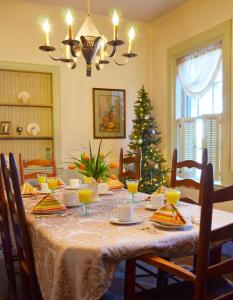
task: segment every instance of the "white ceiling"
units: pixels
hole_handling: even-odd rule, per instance
[[[140,21],[150,22],[155,20],[162,15],[166,14],[182,4],[191,0],[91,0],[91,12],[99,14],[103,14],[108,15],[115,9],[120,12],[121,16],[126,19]],[[26,0],[28,1],[35,2],[52,5],[66,7],[75,8],[79,10],[86,10],[86,0]]]

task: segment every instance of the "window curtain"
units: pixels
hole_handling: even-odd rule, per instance
[[[192,53],[186,56],[177,59],[177,74],[183,89],[188,95],[193,96],[197,96],[201,97],[206,93],[215,79],[221,66],[222,62],[222,44],[220,40],[218,42],[207,47],[199,49]]]

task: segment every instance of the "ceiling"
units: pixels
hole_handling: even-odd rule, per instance
[[[131,20],[139,21],[150,22],[155,20],[161,16],[168,13],[177,7],[186,2],[191,0],[91,0],[91,12],[101,14],[109,15],[114,8],[119,12],[123,18]],[[75,8],[79,10],[86,10],[86,0],[25,0],[27,1],[58,6],[66,7]]]

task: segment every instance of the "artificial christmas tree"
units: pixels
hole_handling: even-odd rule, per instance
[[[128,155],[134,155],[139,146],[141,149],[142,158],[141,167],[141,178],[139,186],[140,191],[147,193],[151,193],[158,189],[161,185],[165,183],[168,169],[164,167],[165,160],[159,148],[161,142],[161,138],[155,118],[151,114],[153,108],[149,99],[148,94],[145,90],[144,86],[138,91],[138,98],[134,105],[135,115],[136,117],[133,121],[133,127],[132,132],[130,135],[130,142],[128,148]]]

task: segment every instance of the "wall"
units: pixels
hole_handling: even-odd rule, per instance
[[[128,139],[132,123],[131,121],[134,115],[133,107],[133,103],[136,98],[138,90],[143,83],[150,92],[151,32],[151,26],[148,24],[131,22],[124,20],[120,23],[120,38],[127,40],[126,30],[132,24],[136,27],[137,33],[137,37],[135,41],[135,50],[138,54],[138,58],[131,61],[124,67],[116,67],[113,62],[105,68],[101,73],[93,69],[93,74],[91,78],[87,78],[85,74],[85,65],[83,57],[78,64],[78,68],[74,70],[70,70],[64,65],[54,62],[44,53],[38,50],[38,46],[44,42],[40,23],[43,18],[48,17],[52,25],[52,30],[50,38],[52,44],[59,47],[59,41],[63,40],[66,34],[66,27],[64,19],[65,9],[54,6],[47,6],[35,3],[20,1],[0,0],[0,61],[5,61],[37,64],[60,65],[61,118],[61,142],[62,162],[67,159],[67,153],[72,149],[80,149],[81,145],[87,146],[89,139],[96,146],[100,140],[93,140],[93,127],[92,88],[96,87],[101,88],[117,88],[126,90],[126,135]],[[99,31],[109,38],[112,38],[112,26],[110,17],[99,15],[93,15],[93,20]],[[127,139],[115,139],[117,140],[104,140],[104,148],[106,151],[113,150],[111,157],[118,160],[119,150],[122,145],[126,148],[127,143]],[[74,28],[79,29],[84,19],[84,13],[75,11],[75,21]],[[59,56],[59,51],[53,55]],[[124,46],[120,52],[125,51]]]
[[[163,139],[163,150],[166,155],[168,151],[167,147],[169,135],[167,124],[169,116],[167,115],[168,105],[167,98],[168,100],[167,91],[169,82],[167,80],[167,49],[175,45],[209,29],[227,20],[232,19],[233,15],[233,0],[193,0],[184,5],[153,23],[152,28],[152,36],[153,42],[152,51],[153,55],[152,60],[153,69],[152,80],[152,97],[156,115],[162,131]],[[232,85],[232,79],[231,81],[231,87]]]

